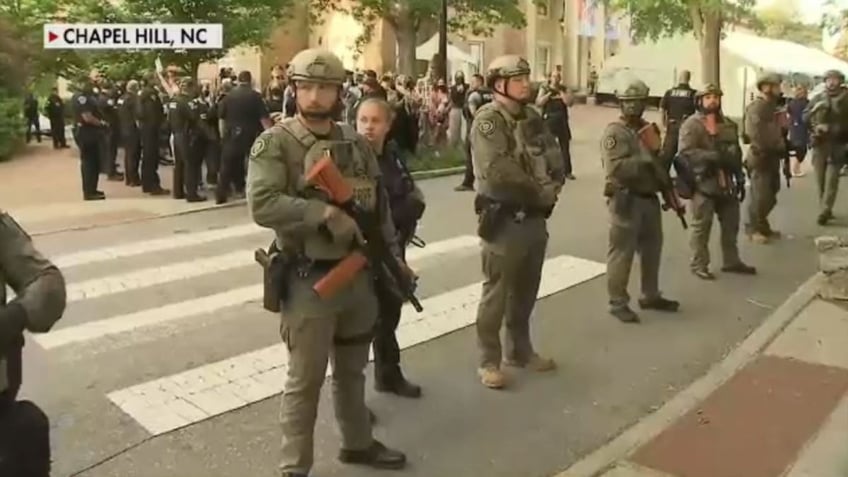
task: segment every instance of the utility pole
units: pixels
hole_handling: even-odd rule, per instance
[[[448,83],[448,67],[447,36],[447,4],[448,0],[441,0],[441,8],[439,22],[439,39],[438,62],[436,66],[437,77],[442,79],[447,86]]]

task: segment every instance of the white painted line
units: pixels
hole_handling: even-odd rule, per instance
[[[282,392],[286,381],[287,353],[282,345],[275,345],[266,348],[109,393],[108,398],[153,435],[159,435],[250,404]],[[423,300],[424,313],[416,314],[408,306],[404,308],[404,318],[398,330],[398,341],[404,349],[430,340],[468,326],[474,322],[482,281]],[[605,273],[604,264],[569,256],[560,256],[546,261],[538,297],[543,298],[576,285]]]
[[[252,251],[243,250],[227,254],[187,261],[159,267],[153,267],[134,271],[119,275],[115,275],[69,284],[67,288],[67,303],[75,302],[133,290],[225,271],[250,265],[255,263]]]
[[[197,245],[233,238],[266,232],[271,236],[271,230],[251,223],[248,224],[200,232],[184,234],[176,234],[170,237],[135,242],[112,247],[94,249],[56,257],[50,260],[59,268],[66,268],[139,255]]]
[[[74,343],[85,342],[111,335],[169,322],[194,318],[199,318],[217,311],[261,299],[263,290],[261,285],[251,285],[224,292],[96,321],[54,330],[49,333],[33,335],[32,339],[45,349],[51,349]],[[87,292],[86,297],[92,297],[99,290],[115,290],[114,282],[126,286],[133,283],[145,286],[155,276],[165,281],[169,274],[178,273],[181,278],[196,272],[186,266],[175,271],[165,272],[160,269],[155,273],[148,271],[135,272],[142,278],[129,279],[125,276],[101,279],[99,284],[91,283],[83,288],[83,284],[73,292],[75,297]],[[428,244],[425,248],[409,249],[406,259],[412,264],[418,261],[451,253],[477,246],[480,239],[474,236],[460,236]],[[239,252],[238,256],[233,255],[233,261],[224,260],[223,263],[243,265],[253,263],[251,253]],[[69,289],[69,298],[71,294],[72,285]]]

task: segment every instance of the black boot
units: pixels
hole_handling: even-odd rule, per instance
[[[387,370],[375,366],[375,391],[383,393],[392,393],[402,397],[413,398],[419,398],[421,395],[421,387],[406,380],[399,367],[393,367]]]
[[[388,448],[375,439],[369,448],[362,450],[355,450],[341,449],[338,458],[342,463],[365,465],[380,469],[400,469],[406,466],[406,457],[402,452]]]
[[[721,270],[727,273],[732,273],[746,275],[756,275],[757,271],[755,267],[746,264],[742,262],[737,263],[732,265],[723,266]]]
[[[620,321],[624,323],[640,323],[641,321],[638,315],[628,306],[625,306],[621,308],[615,308],[610,310],[610,314],[614,317]]]
[[[660,297],[649,299],[640,299],[639,302],[640,308],[645,309],[650,309],[668,312],[676,312],[679,308],[679,302]]]

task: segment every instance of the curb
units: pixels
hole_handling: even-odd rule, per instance
[[[458,166],[454,167],[440,169],[412,172],[411,174],[414,179],[418,179],[422,180],[441,177],[463,173],[465,170],[465,166]]]
[[[660,409],[644,417],[617,437],[581,459],[564,471],[557,473],[552,477],[597,477],[609,470],[621,460],[625,459],[635,450],[648,442],[696,406],[743,367],[752,361],[817,295],[823,276],[820,272],[808,279],[757,328],[730,353],[704,375],[663,405]]]
[[[94,224],[51,229],[29,233],[30,236],[41,236],[54,234],[64,232],[88,230],[103,227],[115,226],[164,218],[186,215],[218,209],[225,209],[245,205],[246,199],[239,199],[221,204],[213,204],[193,209],[173,212],[169,212],[151,217],[148,217],[122,220],[101,224]]]
[[[121,225],[158,219],[163,218],[173,217],[236,207],[246,205],[246,199],[239,199],[220,204],[213,204],[188,210],[169,212],[150,217],[121,220],[102,224],[94,224],[79,226],[75,226],[39,231],[28,234],[34,237],[54,234],[64,232],[89,230],[96,228]],[[412,172],[411,174],[414,179],[423,180],[436,178],[464,173],[465,166],[458,166],[449,168]]]

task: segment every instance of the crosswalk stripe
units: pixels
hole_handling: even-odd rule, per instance
[[[154,436],[174,430],[250,404],[282,392],[286,379],[287,354],[281,344],[258,350],[109,393],[108,398]],[[476,307],[479,301],[482,281],[423,300],[424,314],[415,314],[408,305],[404,309],[402,322],[397,332],[399,344],[405,349],[463,328],[474,322]],[[564,255],[546,260],[538,298],[542,298],[582,283],[605,273],[605,264]]]
[[[105,319],[54,330],[50,333],[34,335],[32,338],[45,349],[51,349],[74,343],[89,341],[110,335],[168,322],[200,317],[217,311],[260,299],[263,292],[261,285],[251,285],[215,294]],[[146,270],[135,273],[135,278],[129,278],[125,275],[98,280],[96,284],[83,282],[74,289],[74,285],[69,286],[69,297],[73,296],[76,300],[98,296],[115,289],[116,283],[126,287],[136,284],[146,286],[153,277],[160,277],[164,280],[167,276],[185,278],[194,272],[183,266],[177,272],[173,269],[156,273]],[[477,246],[479,239],[474,236],[459,236],[444,240],[430,243],[425,248],[415,248],[408,251],[407,259],[411,263]],[[250,253],[244,251],[232,254],[234,261],[224,261],[224,265],[238,262],[243,256],[252,257]]]
[[[127,244],[84,251],[56,257],[50,260],[59,268],[66,268],[117,259],[141,255],[149,253],[180,248],[195,245],[199,245],[216,241],[256,234],[264,231],[268,233],[270,238],[272,231],[251,223],[242,225],[194,233],[174,235],[170,237],[134,242]]]
[[[93,279],[67,285],[67,302],[70,303],[129,291],[225,271],[247,266],[255,263],[252,251],[242,250],[236,252],[177,263],[159,267],[152,267],[117,275],[112,275],[101,278]]]

